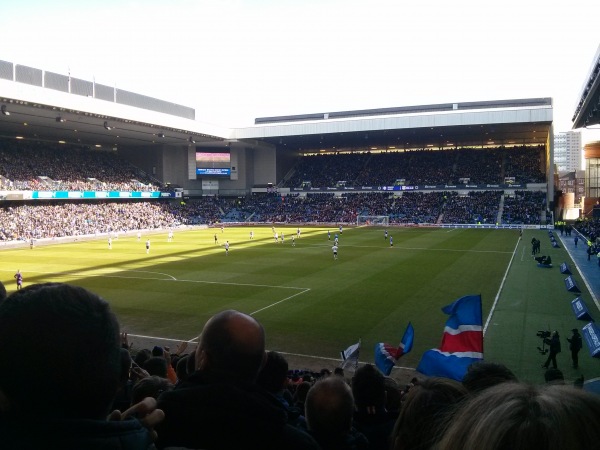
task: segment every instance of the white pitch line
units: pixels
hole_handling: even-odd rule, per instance
[[[506,270],[500,286],[489,314],[483,329],[483,335],[485,336],[486,331],[493,315],[506,279],[516,253],[520,242],[522,241],[520,237],[516,245]]]
[[[202,336],[200,335],[190,340],[168,338],[153,336],[142,335],[132,334],[128,334],[129,337],[148,339],[154,341],[183,342],[196,345],[198,344],[198,339]],[[325,361],[340,363],[342,362],[341,358],[336,358],[314,355],[300,354],[291,352],[277,351],[281,354],[287,356],[293,356]],[[400,369],[416,371],[416,368],[412,367],[398,366],[394,366],[393,370],[394,369]],[[359,361],[359,364],[366,363]]]
[[[343,359],[339,358],[335,358],[327,357],[312,355],[301,354],[289,352],[277,351],[283,355],[302,357],[321,360],[341,363]],[[393,369],[402,369],[416,371],[416,368],[412,367],[394,366]],[[357,362],[361,365],[361,360]]]
[[[283,299],[273,303],[253,312],[249,313],[248,315],[252,316],[260,312],[272,307],[281,303],[289,300],[297,296],[305,293],[311,290],[309,289],[311,288],[304,288],[303,292],[299,292]],[[197,340],[202,336],[200,334],[192,339],[192,341]]]
[[[600,304],[592,288],[589,284],[586,277],[585,277],[576,260],[571,252],[571,250],[567,244],[566,246],[565,240],[563,240],[561,235],[560,239],[564,249],[566,250],[573,263],[577,269],[581,278],[586,286],[594,302],[600,311]]]
[[[259,287],[263,287],[283,289],[304,290],[310,290],[310,288],[297,287],[276,285],[255,284],[245,283],[240,283],[221,281],[211,281],[195,280],[177,279],[176,281],[193,283],[210,284],[217,284],[238,286]]]
[[[48,271],[28,270],[25,272],[29,273],[52,274],[58,276],[70,276],[79,278],[94,277],[122,278],[125,279],[160,280],[165,281],[180,281],[171,275],[163,273],[150,271],[137,271],[124,269],[118,272],[135,272],[155,274],[163,275],[171,280],[166,280],[162,278],[143,277],[129,276],[125,276],[113,275],[105,273],[96,274],[92,272],[88,271],[72,272],[56,272]]]
[[[307,287],[304,291],[300,292],[299,292],[281,300],[271,304],[248,314],[252,316],[258,313],[274,306],[281,303],[291,299],[297,296],[305,293],[311,290]]]
[[[487,250],[454,249],[432,248],[423,248],[405,247],[394,245],[394,247],[403,250],[408,250],[431,251],[456,252],[467,253],[480,253],[509,254],[514,253],[509,251]],[[384,246],[371,246],[349,245],[344,244],[342,248],[384,248]],[[324,247],[328,245],[324,244],[318,244],[312,246],[319,247]],[[342,247],[342,245],[339,246]]]
[[[194,338],[190,340],[180,339],[167,338],[154,336],[141,335],[135,334],[128,334],[130,333],[126,334],[130,337],[134,337],[147,339],[156,340],[175,342],[184,342],[196,344],[195,339],[197,339],[198,338]]]
[[[147,280],[170,281],[212,284],[220,284],[237,286],[258,287],[265,287],[279,289],[287,289],[300,290],[302,291],[292,295],[251,313],[248,315],[253,315],[300,295],[310,291],[310,288],[306,288],[283,286],[278,286],[257,284],[222,282],[211,281],[191,280],[176,279],[170,275],[160,273],[171,278],[171,280],[159,278],[137,277],[133,277],[110,275],[103,274],[101,275],[93,275],[91,276],[96,276],[112,278],[137,279]],[[57,275],[64,275],[84,277],[89,277],[90,275],[83,275],[68,273],[63,273],[59,274],[55,272],[29,271],[31,273],[51,273]],[[192,342],[199,339],[201,335],[199,335],[187,342]],[[151,338],[153,337],[139,335],[139,337],[147,338]],[[139,272],[155,273],[159,272],[141,271]],[[163,338],[155,338],[159,340]]]
[[[171,281],[206,284],[214,284],[238,286],[255,287],[263,287],[281,289],[288,289],[305,291],[310,290],[310,288],[289,286],[273,285],[260,284],[240,283],[221,281],[190,280],[184,279],[178,279],[168,274],[158,272],[144,271],[140,271],[122,270],[125,272],[139,272],[159,274],[170,278],[169,279],[146,277],[124,276],[106,274],[102,274],[65,272],[54,272],[42,271],[28,270],[27,273],[33,273],[52,274],[58,276],[72,276],[80,278],[84,278],[92,276],[97,277],[117,278],[126,279],[156,280],[161,281]]]

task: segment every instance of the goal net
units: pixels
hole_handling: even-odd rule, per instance
[[[357,226],[389,226],[389,216],[374,216],[358,215],[357,218]]]

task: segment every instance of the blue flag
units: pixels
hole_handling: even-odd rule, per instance
[[[412,350],[414,339],[414,329],[410,321],[401,340],[400,346],[396,347],[389,344],[381,343],[376,344],[375,349],[375,363],[377,367],[384,375],[389,376],[393,367],[394,367],[396,361],[403,355],[410,352]]]
[[[461,381],[470,365],[475,362],[483,359],[483,338],[481,297],[476,295],[462,297],[441,310],[450,316],[446,323],[440,348],[428,350],[424,353],[416,370],[428,376],[439,376]]]

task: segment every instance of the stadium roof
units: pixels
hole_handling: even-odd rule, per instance
[[[255,119],[256,126],[234,130],[234,137],[241,140],[248,139],[260,140],[276,146],[278,150],[292,150],[297,152],[402,149],[513,145],[546,144],[552,122],[552,100],[548,98],[527,99],[458,103],[310,114]]]
[[[600,45],[593,59],[591,67],[582,87],[580,98],[572,118],[573,124],[573,129],[584,128],[592,125],[596,125],[600,124]]]
[[[159,146],[180,146],[204,141],[217,142],[224,140],[229,131],[224,128],[196,121],[194,109],[188,107],[72,77],[0,60],[0,137],[75,144],[111,148],[122,146],[154,147]]]
[[[454,103],[257,118],[253,127],[228,129],[194,120],[194,110],[184,106],[62,75],[0,61],[0,137],[5,138],[67,143],[92,147],[112,148],[125,147],[179,147],[189,145],[210,148],[224,147],[236,141],[247,147],[267,145],[281,152],[347,151],[381,149],[449,148],[456,147],[543,144],[547,143],[552,123],[552,99],[544,98]]]

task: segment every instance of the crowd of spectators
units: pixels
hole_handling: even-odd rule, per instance
[[[424,223],[437,223],[444,204],[448,196],[448,192],[434,192],[430,193],[415,193],[405,194],[400,197],[396,197],[394,202],[390,209],[390,223],[395,224]]]
[[[126,232],[131,230],[150,229],[164,229],[177,226],[181,224],[176,215],[172,214],[168,205],[164,203],[140,202],[113,202],[91,203],[68,203],[33,205],[7,206],[0,208],[0,241],[23,240],[46,238],[52,238]]]
[[[478,192],[472,191],[468,195],[462,196],[455,192],[449,193],[447,200],[444,205],[443,214],[441,223],[446,223],[467,224],[472,223],[493,224],[497,223],[497,218],[500,206],[500,200],[502,193],[498,191],[486,191]]]
[[[297,187],[301,186],[303,182],[310,181],[313,186],[320,187],[335,186],[340,181],[345,181],[348,185],[352,185],[359,172],[369,159],[371,155],[366,153],[356,153],[330,154],[302,157],[294,168],[291,176],[285,183],[286,186]]]
[[[13,363],[10,370],[0,370],[0,443],[3,448],[24,450],[47,448],[102,450],[205,449],[375,450],[482,449],[546,450],[596,448],[600,439],[600,396],[583,390],[581,384],[567,385],[561,376],[546,377],[546,383],[538,385],[520,382],[513,372],[502,364],[483,361],[471,364],[461,382],[445,378],[417,376],[404,388],[370,364],[362,364],[350,374],[339,368],[315,372],[290,370],[283,354],[266,350],[266,329],[252,316],[233,310],[219,311],[207,320],[193,349],[184,341],[172,352],[166,347],[133,350],[108,302],[84,288],[61,283],[46,283],[27,286],[0,300],[0,360]]]
[[[540,146],[531,149],[530,151],[516,151],[507,153],[505,157],[504,170],[503,177],[514,177],[516,183],[541,183],[545,182],[545,170],[543,167],[544,155],[544,146]]]
[[[600,218],[586,218],[584,219],[578,220],[574,223],[573,227],[580,233],[584,236],[591,242],[596,242],[596,240],[600,235]]]
[[[488,149],[483,151],[474,149],[462,149],[457,153],[456,160],[456,165],[454,173],[454,182],[460,184],[460,180],[468,179],[470,184],[500,183],[502,181],[502,165],[506,151],[502,149]]]
[[[544,156],[544,147],[506,147],[479,149],[426,150],[349,153],[309,155],[301,157],[282,187],[301,187],[308,182],[313,187],[333,187],[341,185],[358,187],[365,186],[423,185],[499,184],[509,178],[516,183],[540,183],[545,181]]]
[[[387,216],[391,225],[424,224],[496,224],[501,206],[501,191],[475,191],[460,196],[456,191],[439,192],[406,192],[399,196],[388,192],[364,193],[347,193],[337,196],[333,193],[309,193],[305,196],[294,195],[254,194],[250,196],[233,198],[207,197],[183,201],[150,201],[88,202],[50,201],[42,203],[30,203],[13,206],[8,202],[0,208],[0,241],[23,240],[117,233],[143,229],[164,229],[185,225],[214,225],[218,223],[335,223],[356,224],[358,216]],[[544,193],[517,191],[514,198],[505,197],[501,223],[518,224],[539,224],[545,201]]]
[[[515,191],[514,196],[505,196],[504,200],[502,216],[502,223],[511,224],[518,224],[541,223],[541,211],[546,210],[546,199],[544,194],[540,192],[528,191]]]
[[[64,145],[57,148],[41,143],[29,143],[0,140],[0,190],[41,190],[84,191],[158,191],[159,183],[153,183],[146,173],[134,167],[115,152],[103,150],[94,150]]]

